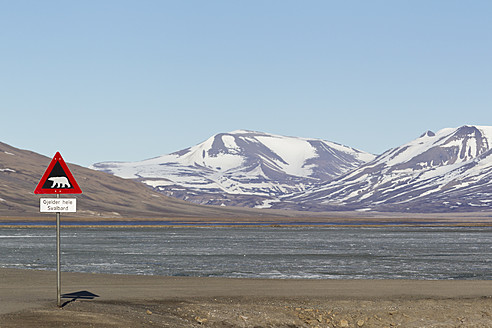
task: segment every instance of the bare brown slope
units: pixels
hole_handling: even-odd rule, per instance
[[[78,199],[76,217],[115,218],[142,218],[157,217],[161,218],[170,217],[242,217],[263,216],[265,212],[236,208],[224,208],[208,206],[201,206],[165,196],[153,191],[142,183],[124,179],[105,173],[89,169],[73,164],[68,164],[69,168],[83,191],[83,195],[68,195],[64,197],[74,197]],[[39,213],[39,195],[35,195],[33,191],[50,162],[51,158],[29,151],[15,148],[0,142],[0,217],[38,217],[47,215]],[[267,216],[284,216],[280,214],[271,212]]]

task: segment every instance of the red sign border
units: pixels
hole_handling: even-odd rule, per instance
[[[53,158],[34,191],[34,194],[80,194],[83,192],[80,188],[61,155],[58,151]],[[73,188],[42,188],[48,178],[53,168],[57,162],[60,164]]]

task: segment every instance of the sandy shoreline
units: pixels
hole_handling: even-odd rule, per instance
[[[239,227],[301,227],[305,226],[324,227],[354,227],[423,226],[454,227],[459,226],[466,227],[481,226],[488,227],[492,226],[492,219],[489,213],[432,214],[384,213],[351,213],[320,213],[314,216],[274,217],[265,216],[261,217],[189,217],[185,218],[175,217],[124,218],[82,217],[67,215],[62,215],[61,225],[67,227],[97,227],[101,228],[114,227],[216,227],[222,226]],[[35,217],[0,217],[0,227],[7,228],[35,227],[44,228],[54,227],[54,215],[49,215]]]
[[[345,227],[356,228],[370,228],[405,227],[461,227],[465,228],[478,227],[492,227],[492,222],[461,222],[457,221],[451,222],[380,222],[376,221],[370,222],[311,222],[289,222],[271,223],[251,222],[247,223],[208,222],[181,223],[177,224],[173,223],[147,222],[143,225],[140,221],[126,222],[100,222],[96,224],[92,221],[70,221],[61,223],[61,228],[126,228],[130,229],[135,228],[197,228],[201,227],[212,228],[224,227],[235,228],[301,228],[305,227],[322,228],[341,228]],[[0,228],[8,228],[12,229],[29,228],[51,229],[55,227],[55,222],[43,221],[27,221],[15,224],[4,221],[0,221]]]
[[[62,273],[62,293],[89,292],[97,296],[92,299],[67,302],[74,298],[63,298],[67,305],[61,309],[56,308],[56,273],[47,271],[0,269],[0,327],[47,327],[62,323],[69,327],[81,327],[89,323],[96,327],[130,327],[134,326],[165,327],[192,327],[196,326],[231,327],[381,327],[393,324],[407,327],[492,327],[492,280],[480,281],[358,280],[280,280],[141,276],[76,273]]]

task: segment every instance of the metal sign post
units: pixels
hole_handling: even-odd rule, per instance
[[[38,194],[56,194],[56,198],[40,198],[40,212],[56,212],[56,233],[57,273],[57,306],[61,308],[61,260],[60,225],[60,216],[61,212],[76,212],[76,199],[60,199],[60,194],[81,194],[82,192],[59,152],[57,152],[53,158],[33,193]]]
[[[57,255],[57,306],[61,308],[61,252],[60,231],[60,212],[56,212],[56,233]],[[57,194],[57,198],[61,198],[59,194]]]

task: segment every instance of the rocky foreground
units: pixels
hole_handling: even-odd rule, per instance
[[[492,298],[485,297],[472,299],[414,299],[358,300],[300,299],[268,299],[232,298],[165,300],[150,300],[143,302],[121,301],[78,301],[69,303],[62,310],[53,306],[0,316],[0,327],[177,327],[362,327],[492,327]]]
[[[0,269],[0,327],[217,327],[408,327],[492,327],[492,281],[420,281],[398,280],[285,280],[166,277],[63,273],[62,278],[63,292],[68,293],[62,298],[64,307],[60,308],[56,306],[55,272],[27,270]]]

